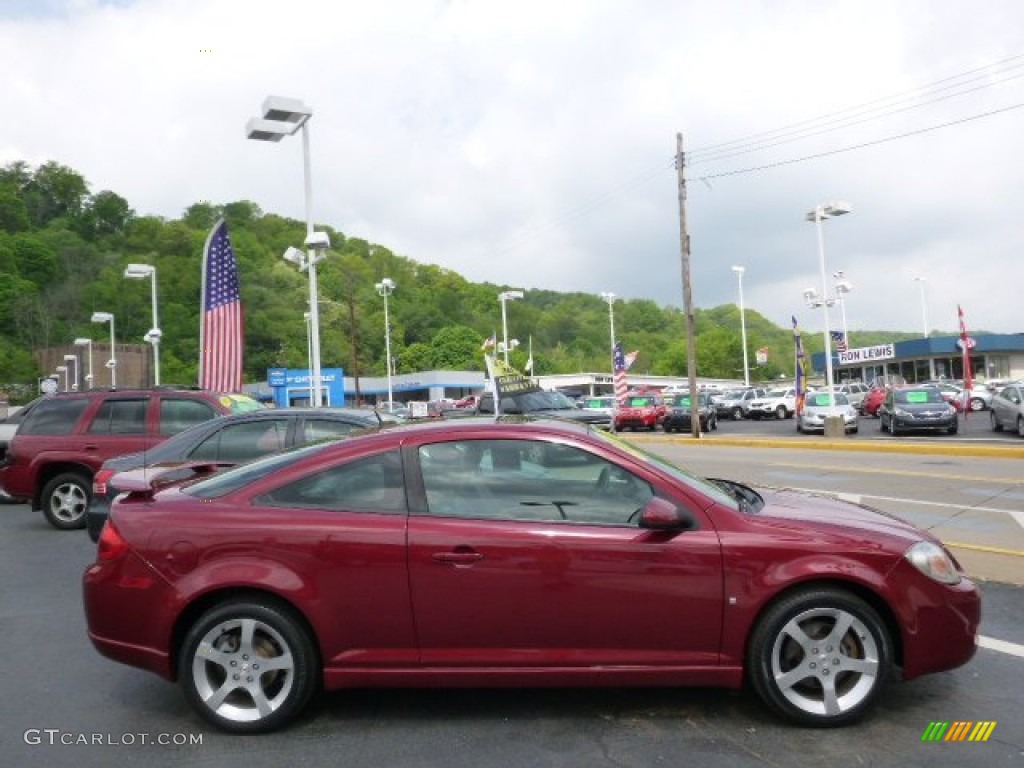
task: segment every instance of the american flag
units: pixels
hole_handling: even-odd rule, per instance
[[[831,331],[831,338],[836,348],[837,352],[848,352],[848,346],[845,332],[840,331]]]
[[[973,387],[973,373],[971,367],[971,341],[968,336],[966,326],[964,313],[959,303],[957,307],[960,331],[960,343],[962,354],[962,358],[965,405],[969,404],[971,394]],[[964,407],[964,413],[966,418],[970,408]]]
[[[635,361],[639,353],[638,350],[624,355],[621,344],[617,341],[613,350],[613,363],[614,367],[613,386],[615,398],[620,403],[624,400],[628,389],[626,378],[626,373]]]
[[[203,259],[199,386],[203,389],[220,392],[239,392],[242,386],[243,322],[237,265],[226,223],[222,218],[216,223],[206,241]]]

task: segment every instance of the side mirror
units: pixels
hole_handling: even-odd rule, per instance
[[[688,510],[681,509],[671,502],[658,497],[652,497],[641,510],[639,520],[639,527],[643,529],[656,530],[671,530],[675,531],[692,530],[697,527],[697,521]]]

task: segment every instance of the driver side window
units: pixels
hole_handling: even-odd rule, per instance
[[[432,515],[515,521],[542,521],[572,524],[637,525],[638,510],[654,495],[651,485],[624,468],[576,447],[533,440],[459,440],[423,445],[418,452],[427,498],[428,513]]]

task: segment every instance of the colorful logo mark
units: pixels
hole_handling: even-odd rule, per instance
[[[940,741],[955,742],[970,741],[983,742],[988,740],[997,725],[997,721],[940,721],[929,723],[921,737],[922,742],[935,742]]]

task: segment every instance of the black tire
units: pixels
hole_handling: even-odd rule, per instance
[[[1016,423],[1018,436],[1024,438],[1024,417],[1019,416]]]
[[[948,435],[953,435],[957,434],[958,430],[958,423],[954,422],[950,427],[948,430]]]
[[[995,412],[990,410],[990,422],[992,430],[996,432],[999,432],[1003,430],[1003,425],[999,422]]]
[[[776,410],[776,417],[779,421],[785,419],[789,417],[789,413],[784,405],[779,405]]]
[[[43,488],[40,499],[41,508],[45,518],[52,526],[60,530],[74,530],[86,527],[86,515],[91,499],[91,480],[87,475],[77,472],[68,472],[54,476]]]
[[[732,409],[731,414],[731,418],[734,420],[741,420],[743,417],[743,410],[738,406]]]
[[[204,718],[222,730],[238,733],[256,733],[269,732],[286,724],[304,708],[319,686],[319,660],[306,628],[287,610],[274,603],[257,600],[241,600],[224,603],[208,610],[191,626],[180,648],[178,672],[183,691],[191,706]],[[243,625],[253,624],[251,641],[246,645],[242,637]],[[265,715],[258,712],[254,691],[269,710]],[[218,695],[233,677],[237,682],[226,695]],[[261,665],[271,668],[260,670]]]
[[[851,434],[857,434],[859,431],[859,426],[854,426],[850,431]]]
[[[986,406],[984,400],[980,398],[971,398],[969,402],[969,406],[970,410],[975,412],[984,410]]]
[[[871,606],[852,594],[834,588],[811,588],[784,596],[765,611],[751,637],[747,659],[747,673],[755,692],[775,712],[800,724],[825,727],[846,725],[862,717],[876,702],[892,673],[892,643],[885,624]],[[789,633],[794,624],[801,630],[799,639]],[[840,635],[832,636],[838,624],[846,625]]]
[[[710,430],[717,430],[718,428],[717,417],[713,416],[709,421]]]

